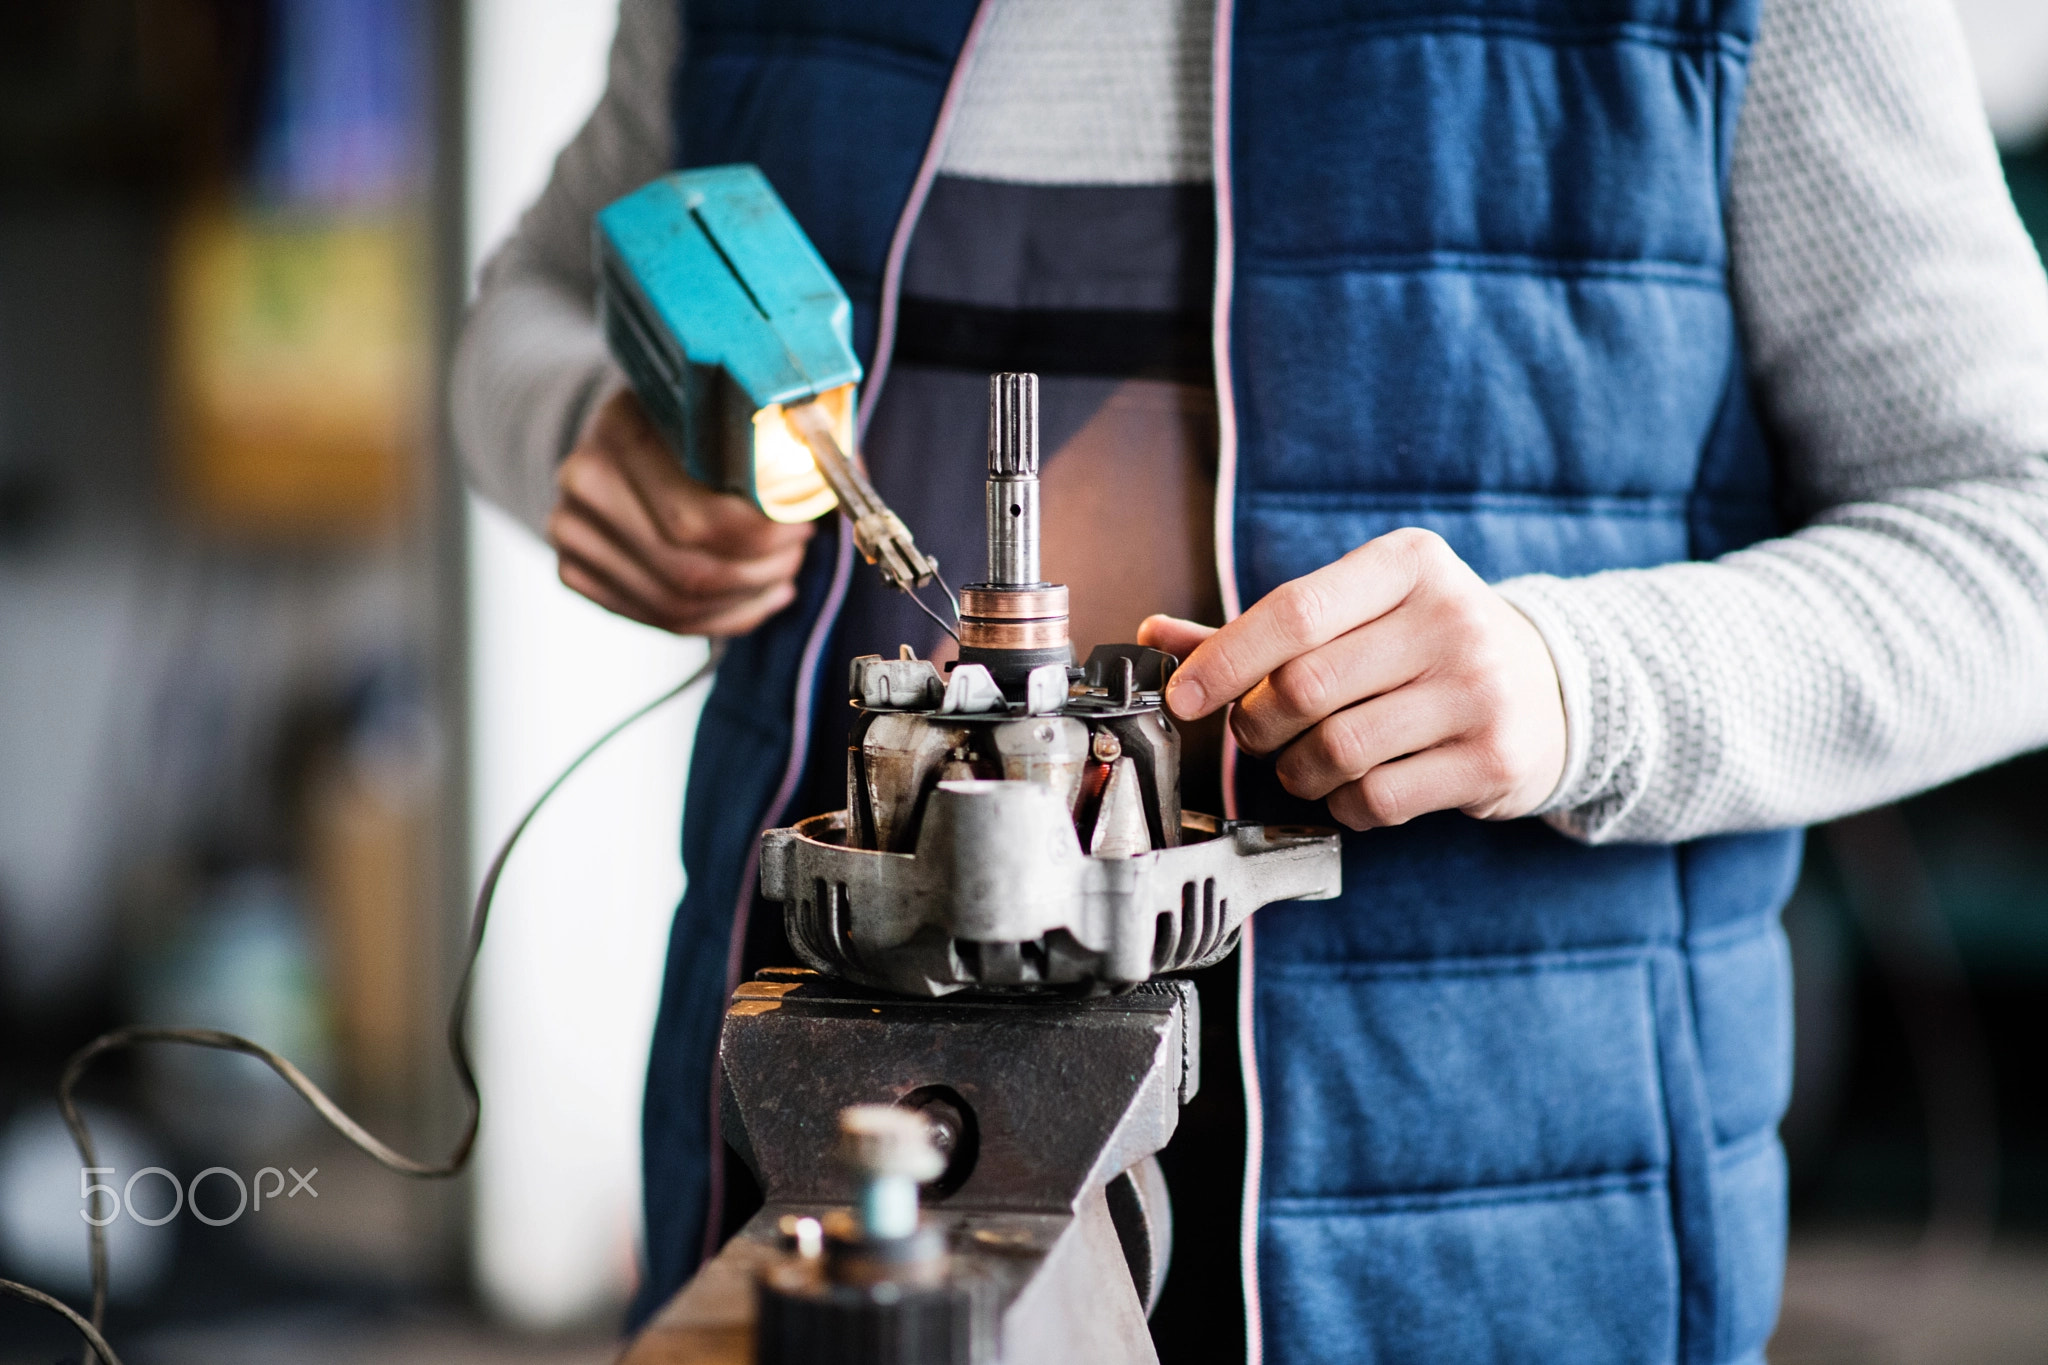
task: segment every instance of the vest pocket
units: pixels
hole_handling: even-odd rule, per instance
[[[1376,1197],[1640,1173],[1665,1167],[1668,1149],[1648,951],[1635,949],[1405,963],[1277,964],[1260,970],[1258,1034],[1262,1089],[1273,1134],[1266,1161],[1267,1190],[1276,1197]]]
[[[1633,948],[1420,963],[1262,964],[1258,989],[1258,1056],[1267,1127],[1259,1262],[1270,1360],[1660,1362],[1675,1358],[1679,1317],[1679,1260],[1669,1188],[1670,1145],[1652,978],[1654,948]]]
[[[1267,1361],[1279,1365],[1357,1361],[1378,1365],[1505,1364],[1658,1365],[1675,1359],[1679,1277],[1668,1200],[1661,1172],[1509,1189],[1384,1200],[1268,1200],[1262,1221],[1260,1256]]]

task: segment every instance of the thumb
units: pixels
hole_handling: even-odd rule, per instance
[[[1169,616],[1156,614],[1144,619],[1137,632],[1137,643],[1171,654],[1184,661],[1200,643],[1216,632],[1216,628]]]

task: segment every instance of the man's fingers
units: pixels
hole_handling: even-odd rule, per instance
[[[1355,830],[1395,826],[1432,811],[1463,808],[1484,795],[1484,766],[1469,742],[1452,742],[1381,765],[1329,795],[1327,805],[1333,819]]]
[[[691,603],[680,607],[672,601],[652,602],[621,585],[608,574],[570,552],[559,555],[559,576],[565,585],[611,612],[656,628],[684,635],[728,636],[746,633],[788,605],[795,595],[795,584],[784,582],[757,591],[710,602]]]
[[[1389,611],[1407,597],[1421,577],[1443,557],[1455,558],[1439,536],[1410,527],[1375,539],[1332,564],[1277,588],[1201,645],[1174,676],[1166,700],[1175,715],[1192,720],[1246,693],[1258,680],[1287,662]]]
[[[587,431],[557,473],[558,501],[548,526],[548,539],[558,551],[563,582],[621,616],[680,633],[732,634],[749,630],[794,598],[794,583],[811,525],[777,525],[741,498],[715,492],[690,478],[672,456],[630,390],[620,390],[602,402]]]
[[[1285,790],[1301,799],[1318,800],[1383,764],[1427,749],[1463,731],[1470,722],[1445,689],[1422,684],[1405,688],[1338,712],[1314,727],[1288,746],[1276,763],[1276,774]]]
[[[1181,719],[1196,719],[1245,693],[1257,680],[1286,661],[1323,644],[1358,621],[1346,619],[1346,609],[1326,569],[1281,586],[1199,645],[1170,681],[1166,695],[1167,706]]]
[[[696,544],[710,552],[730,558],[759,557],[792,548],[801,548],[815,533],[816,522],[780,523],[772,520],[747,500],[732,494],[717,493],[709,496],[696,509],[700,534]]]
[[[763,590],[741,601],[692,619],[681,633],[721,637],[741,635],[751,631],[787,606],[795,599],[796,590],[793,583],[784,583]]]
[[[683,576],[648,563],[646,553],[608,533],[607,527],[570,509],[558,507],[548,526],[549,540],[563,559],[573,559],[657,616],[655,623],[681,630],[675,623],[724,608],[792,578],[796,568],[795,550],[783,563],[736,565],[693,554]],[[657,555],[680,556],[686,552],[657,550]]]
[[[665,624],[688,608],[686,603],[677,592],[639,558],[610,528],[575,510],[558,506],[548,523],[548,540],[565,563],[574,560],[588,573],[599,578],[658,618],[649,624]]]
[[[602,606],[638,621],[664,629],[681,631],[683,620],[692,613],[695,604],[673,592],[625,553],[580,523],[552,535],[565,584],[583,592],[578,582],[571,582],[567,571],[574,565],[581,579],[600,584],[603,594],[584,593]]]
[[[561,496],[549,531],[552,539],[556,525],[577,519],[588,522],[668,586],[687,595],[711,596],[765,587],[796,572],[810,527],[777,528],[797,533],[756,555],[744,556],[707,544],[681,544],[658,530],[652,513],[623,477],[601,458],[586,458],[573,454],[558,477]]]
[[[640,558],[664,583],[684,597],[711,598],[766,588],[794,578],[802,562],[804,552],[801,544],[749,559],[725,559],[697,549],[659,545],[647,548]]]
[[[631,389],[621,389],[601,403],[587,431],[558,472],[557,483],[564,497],[579,499],[636,539],[663,538],[680,545],[700,539],[696,504],[717,495],[689,476],[672,453]],[[630,516],[615,503],[619,494],[631,499],[635,507]]]
[[[583,438],[564,466],[560,480],[565,496],[581,493],[588,466],[597,466],[638,502],[643,515],[634,519],[629,534],[634,541],[649,539],[640,528],[672,544],[692,546],[725,558],[753,558],[805,542],[811,534],[811,524],[777,524],[743,498],[706,487],[686,473],[631,390],[621,388],[602,403]],[[628,531],[627,518],[608,495],[594,499],[622,531]]]
[[[605,575],[570,555],[558,555],[558,575],[562,583],[573,591],[612,613],[658,629],[672,629],[662,612],[622,589]]]
[[[601,524],[612,540],[628,545],[653,545],[666,540],[648,506],[611,452],[581,445],[566,458],[555,474],[558,496],[556,516],[577,516]]]
[[[699,548],[726,558],[752,558],[806,542],[813,533],[813,523],[778,524],[741,496],[711,489],[688,475],[658,439],[629,441],[615,448],[616,464],[660,539],[674,545]]]
[[[1242,747],[1254,754],[1272,753],[1321,721],[1354,703],[1387,693],[1416,679],[1429,667],[1435,644],[1409,624],[1412,613],[1398,610],[1343,635],[1324,646],[1286,662],[1252,687],[1232,713],[1232,729]]]
[[[1215,628],[1179,618],[1155,614],[1145,619],[1139,626],[1136,639],[1139,644],[1168,653],[1184,661],[1204,640],[1217,632]]]

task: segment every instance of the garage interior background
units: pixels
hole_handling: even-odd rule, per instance
[[[514,219],[600,91],[614,7],[589,0],[17,0],[0,12],[0,1272],[79,1296],[86,1266],[74,1161],[50,1100],[65,1056],[118,1022],[215,1023],[279,1045],[406,1150],[438,1152],[457,1118],[437,1034],[469,886],[514,814],[587,737],[695,664],[702,647],[616,621],[559,588],[543,547],[461,490],[441,439],[440,368],[476,264]],[[668,915],[682,884],[674,846],[692,714],[680,707],[596,762],[537,826],[506,880],[474,1016],[488,1117],[475,1174],[451,1189],[401,1183],[344,1150],[253,1062],[157,1053],[107,1066],[90,1093],[117,1170],[318,1167],[318,1198],[280,1199],[227,1225],[116,1223],[114,1329],[131,1365],[205,1360],[598,1359],[634,1273],[638,1091]],[[2048,758],[2034,756],[1811,839],[1808,872],[1789,914],[1799,989],[1798,1094],[1785,1130],[1794,1165],[1794,1266],[1774,1362],[2022,1360],[2048,1333],[2048,1108],[2030,1040],[2048,1031]],[[2048,242],[2048,9],[2034,0],[1970,0],[1962,5],[2017,202]],[[0,1365],[53,1359],[67,1338],[24,1308],[0,1303]]]

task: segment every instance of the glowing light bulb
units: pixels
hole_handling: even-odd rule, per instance
[[[756,501],[767,516],[778,522],[795,523],[813,520],[836,507],[837,500],[820,473],[807,446],[789,430],[780,405],[769,405],[753,414],[753,481]],[[831,415],[835,436],[843,450],[853,450],[854,386],[849,384],[822,394],[817,401]]]

